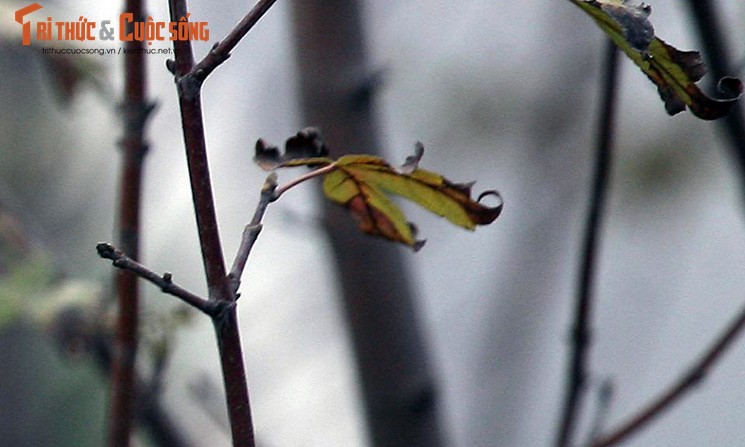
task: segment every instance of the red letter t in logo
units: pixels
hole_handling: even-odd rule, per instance
[[[22,41],[24,46],[30,45],[30,22],[23,23],[23,17],[38,10],[43,7],[37,3],[34,3],[30,5],[16,11],[15,14],[15,21],[20,24],[22,24]]]

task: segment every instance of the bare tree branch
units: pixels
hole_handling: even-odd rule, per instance
[[[666,391],[639,411],[636,415],[609,434],[594,441],[591,447],[606,447],[618,444],[647,425],[657,417],[670,408],[696,386],[701,383],[715,365],[719,361],[741,333],[745,327],[745,307],[743,307],[735,319],[725,328],[721,334],[703,354],[701,358]]]
[[[209,315],[214,314],[214,303],[191,292],[178,285],[172,281],[172,274],[166,273],[161,276],[151,270],[128,256],[120,250],[107,243],[98,243],[97,248],[98,254],[103,258],[112,260],[115,267],[125,270],[154,284],[165,293],[176,297],[188,304]]]
[[[196,77],[202,81],[217,67],[230,57],[230,53],[244,37],[277,0],[259,0],[255,6],[244,17],[222,41],[218,42],[206,56],[193,68],[192,72]]]
[[[602,85],[603,93],[601,100],[602,109],[598,126],[598,139],[590,208],[585,225],[578,293],[574,315],[574,324],[572,332],[572,348],[566,386],[566,393],[556,447],[566,447],[571,445],[575,427],[578,421],[584,387],[586,381],[591,333],[590,327],[592,319],[593,291],[602,216],[610,178],[611,158],[611,150],[613,143],[613,129],[615,121],[616,96],[618,80],[618,50],[615,44],[609,40],[606,45],[605,78]]]
[[[254,447],[255,443],[248,388],[235,303],[237,297],[233,282],[227,275],[217,223],[207,155],[201,103],[201,85],[208,71],[195,72],[193,51],[191,41],[174,41],[175,61],[169,64],[177,84],[183,131],[198,233],[209,293],[209,300],[220,306],[220,312],[212,316],[220,357],[222,375],[231,427],[233,447]],[[224,47],[229,51],[245,34],[266,10],[261,8],[254,19],[245,19],[239,24],[237,33],[228,39]],[[173,22],[187,16],[188,10],[185,0],[169,0],[170,17]],[[267,9],[272,3],[261,2]]]

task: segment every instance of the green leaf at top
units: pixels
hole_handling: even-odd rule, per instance
[[[685,110],[686,105],[696,117],[709,120],[716,119],[726,115],[743,93],[743,82],[736,78],[726,77],[719,80],[719,89],[722,97],[718,99],[712,98],[701,91],[696,84],[705,74],[706,70],[700,54],[694,51],[680,51],[655,36],[654,29],[648,18],[651,13],[651,7],[647,5],[630,5],[618,0],[570,0],[591,16],[601,28],[612,40],[646,75],[655,84],[669,114],[673,115]]]

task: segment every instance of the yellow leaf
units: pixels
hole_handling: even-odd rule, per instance
[[[305,129],[289,140],[284,155],[278,149],[260,140],[257,144],[254,160],[262,167],[269,170],[285,167],[308,166],[320,168],[300,177],[280,190],[284,191],[308,179],[323,175],[323,191],[327,198],[347,208],[356,220],[361,231],[407,245],[418,251],[425,241],[416,239],[416,230],[399,207],[392,201],[389,195],[397,195],[414,202],[428,210],[447,219],[454,224],[473,231],[477,225],[491,224],[500,214],[503,204],[501,197],[496,191],[487,191],[475,200],[471,198],[471,184],[457,184],[451,182],[439,174],[419,168],[418,164],[423,154],[423,146],[418,143],[415,155],[407,158],[406,162],[401,168],[395,168],[382,158],[368,155],[345,155],[335,161],[325,157],[326,152],[317,129]],[[492,207],[479,203],[482,197],[494,194],[499,200],[499,204]]]
[[[489,207],[470,197],[471,185],[454,184],[438,174],[413,166],[408,169],[396,169],[379,157],[364,155],[349,155],[339,158],[334,164],[335,170],[325,175],[323,187],[325,195],[330,199],[348,208],[358,222],[359,227],[363,232],[403,243],[417,249],[424,243],[416,240],[414,227],[406,219],[402,211],[387,197],[385,193],[401,196],[418,204],[432,212],[446,218],[454,224],[472,230],[478,225],[485,225],[495,221],[502,209],[501,196],[499,206]],[[414,159],[413,164],[417,164],[422,152],[420,145],[419,153]],[[490,193],[498,196],[497,192]]]

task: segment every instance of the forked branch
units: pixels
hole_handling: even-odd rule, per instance
[[[215,45],[212,49],[192,70],[196,77],[202,81],[218,66],[230,57],[230,53],[237,45],[240,41],[253,27],[277,0],[260,0],[243,18],[230,32],[226,37]]]

